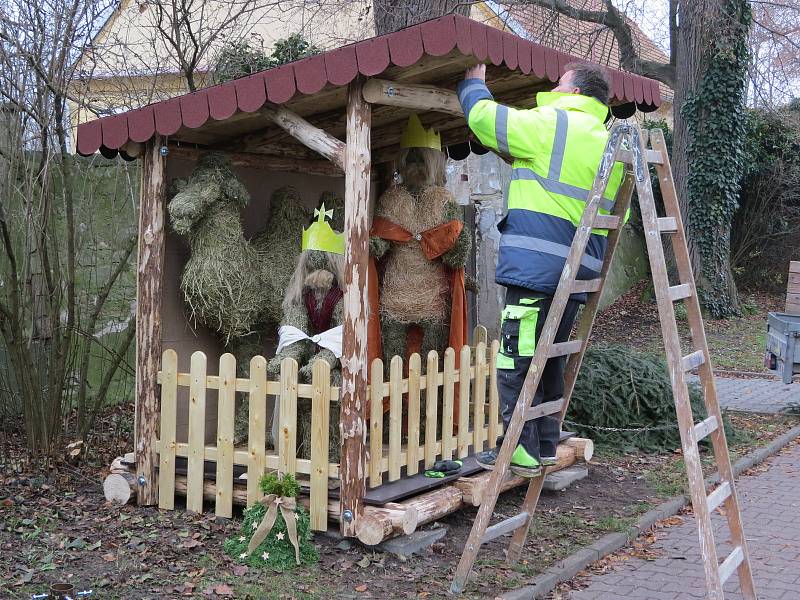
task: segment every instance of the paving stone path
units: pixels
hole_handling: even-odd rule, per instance
[[[760,598],[766,600],[797,600],[800,596],[800,489],[800,443],[785,449],[766,463],[768,470],[738,479],[737,486],[757,592]],[[570,593],[568,600],[668,600],[701,599],[705,597],[705,581],[699,554],[696,522],[688,515],[683,524],[659,531],[659,540],[651,547],[660,553],[656,560],[631,559],[607,574],[592,576],[588,589]],[[716,538],[720,543],[727,539],[727,524],[725,518],[716,513],[713,518]],[[725,587],[725,600],[742,599],[735,574]],[[721,543],[718,551],[721,560],[731,549],[729,544]]]
[[[784,384],[779,379],[740,379],[716,377],[717,391],[721,407],[733,410],[766,413],[776,413],[793,403],[800,404],[800,383]]]

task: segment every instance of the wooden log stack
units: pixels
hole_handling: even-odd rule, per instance
[[[365,505],[363,514],[358,518],[355,536],[360,542],[371,546],[396,536],[413,533],[419,526],[435,521],[465,506],[480,506],[491,473],[487,471],[472,476],[460,478],[449,484],[398,503],[388,503],[382,506]],[[106,500],[124,505],[136,497],[136,479],[132,453],[112,461],[110,472],[103,484]],[[559,445],[557,451],[557,464],[548,468],[548,472],[558,471],[578,462],[586,462],[592,458],[594,450],[593,442],[585,438],[570,438]],[[247,489],[243,482],[237,482],[233,487],[233,503],[242,506],[247,505]],[[203,499],[209,502],[215,502],[217,494],[215,481],[205,480],[203,484]],[[527,483],[527,479],[511,475],[504,482],[501,489],[505,491]],[[340,514],[339,500],[330,500],[328,506],[328,517],[330,521],[338,522]],[[175,494],[186,495],[187,481],[185,476],[175,475]],[[307,507],[310,499],[306,496],[300,496],[299,501]]]

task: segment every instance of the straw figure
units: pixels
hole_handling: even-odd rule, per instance
[[[191,253],[181,276],[181,286],[191,319],[219,333],[226,345],[234,338],[249,334],[262,310],[262,297],[260,292],[258,259],[256,251],[244,236],[239,211],[251,200],[248,191],[232,172],[227,158],[224,154],[211,152],[201,156],[189,180],[176,180],[173,185],[176,192],[168,206],[172,227],[178,234],[188,237]]]
[[[300,243],[301,228],[310,216],[294,187],[281,188],[272,194],[267,228],[250,241],[244,236],[239,210],[250,201],[250,194],[232,171],[226,153],[209,152],[201,156],[190,178],[173,182],[174,195],[168,206],[172,227],[178,234],[188,237],[191,255],[184,268],[181,278],[181,286],[191,319],[218,333],[226,350],[237,356],[237,375],[247,377],[252,356],[263,353],[261,333],[275,330],[281,319],[280,302],[290,278]],[[235,440],[238,444],[248,436],[248,408],[246,398],[241,398],[235,424]]]
[[[375,315],[371,315],[369,346],[371,357],[381,356],[376,347],[382,345],[382,356],[387,366],[394,355],[406,357],[417,351],[424,357],[431,349],[442,353],[449,344],[458,350],[466,341],[466,313],[463,270],[471,244],[469,233],[464,229],[460,210],[449,191],[445,187],[445,158],[438,133],[424,129],[417,115],[412,115],[402,137],[395,182],[377,201],[370,240],[370,253],[378,262],[374,274],[382,273],[379,292],[371,290],[373,302],[378,295],[379,323]]]
[[[341,368],[340,364],[343,322],[344,268],[344,236],[332,229],[330,222],[342,228],[343,201],[333,194],[325,193],[315,214],[317,218],[302,234],[302,248],[282,303],[283,317],[281,321],[277,354],[268,364],[268,374],[272,380],[279,376],[281,362],[289,356],[298,362],[300,381],[311,383],[314,363],[318,360],[325,360],[331,368],[331,383],[338,386],[341,382]],[[311,400],[300,399],[297,409],[297,437],[299,444],[298,455],[303,458],[310,457],[312,432],[311,427]],[[330,410],[329,448],[329,460],[338,461],[339,443],[338,410]],[[276,403],[272,430],[273,438],[277,440],[279,417]]]

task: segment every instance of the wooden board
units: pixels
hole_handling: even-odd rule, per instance
[[[159,482],[158,505],[160,509],[174,510],[175,480],[175,461],[177,394],[177,354],[173,349],[164,350],[162,361],[163,374],[161,386],[161,417],[160,421],[162,448],[159,458]]]
[[[326,360],[316,360],[313,369],[313,376],[314,396],[312,400],[312,418],[311,467],[310,482],[311,488],[309,509],[312,529],[317,530],[327,530],[328,484],[329,436],[330,398],[330,367]]]
[[[459,473],[445,478],[426,478],[422,472],[409,477],[404,477],[396,481],[386,483],[376,488],[368,489],[364,498],[364,503],[379,506],[389,502],[395,502],[436,488],[462,477],[474,474],[483,470],[477,463],[474,456],[470,456],[463,459],[463,467]],[[332,499],[338,497],[338,490],[330,490],[329,494]],[[419,469],[423,469],[424,465],[420,464]]]
[[[203,475],[206,401],[206,373],[207,361],[204,353],[197,351],[191,355],[191,376],[192,382],[190,387],[188,443],[189,449],[187,481],[187,498],[186,502],[187,510],[199,513],[203,511]]]
[[[369,486],[374,487],[380,485],[382,480],[381,464],[383,444],[383,364],[380,358],[374,360],[371,366],[370,384],[370,435],[369,466]]]
[[[435,377],[428,377],[426,383],[426,425],[425,448],[425,468],[428,468],[435,463],[437,453],[436,446],[437,438],[436,433],[437,427],[439,387],[434,381]],[[427,368],[426,373],[438,373],[439,358],[436,352],[432,351],[428,354],[427,361]],[[432,432],[430,435],[426,432]]]
[[[215,515],[230,518],[232,514],[232,492],[234,449],[233,441],[234,433],[235,402],[236,362],[234,355],[226,353],[219,358],[219,374],[221,381],[218,404],[217,444],[218,449],[217,470],[217,479],[220,483],[217,487],[217,495],[215,507]]]
[[[389,482],[400,479],[401,470],[402,424],[402,372],[403,366],[401,357],[395,355],[390,362],[390,401],[389,424]]]
[[[297,406],[297,398],[298,364],[293,358],[287,358],[282,361],[280,377],[281,385],[279,419],[280,419],[279,438],[277,445],[279,449],[280,471],[284,473],[296,473]]]
[[[266,431],[267,415],[266,405],[267,383],[267,363],[265,357],[258,355],[252,358],[250,363],[249,398],[249,425],[248,442],[249,458],[248,462],[247,497],[248,504],[252,505],[261,498],[263,494],[259,486],[259,482],[266,466]],[[234,472],[237,478],[236,472],[235,467]]]
[[[420,412],[420,387],[421,359],[419,354],[415,353],[409,358],[408,393],[408,403],[407,418],[408,422],[407,465],[407,471],[409,475],[413,475],[417,473],[419,468]]]

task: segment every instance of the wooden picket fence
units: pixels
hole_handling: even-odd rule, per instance
[[[298,383],[298,365],[292,358],[282,361],[279,381],[267,381],[265,357],[256,355],[250,362],[249,378],[236,377],[236,360],[230,353],[220,356],[218,375],[207,375],[207,357],[201,352],[192,353],[189,373],[178,373],[178,358],[175,350],[164,350],[158,381],[161,386],[160,437],[155,446],[159,455],[159,508],[173,509],[176,492],[186,496],[186,509],[202,513],[204,499],[213,499],[217,516],[231,517],[233,503],[251,505],[263,497],[258,484],[263,472],[294,473],[310,487],[309,511],[313,530],[327,531],[329,516],[338,512],[329,505],[329,478],[339,478],[339,464],[329,462],[329,411],[338,409],[339,388],[330,383],[330,369],[326,361],[315,362],[311,384]],[[403,376],[403,359],[395,356],[391,361],[388,380],[384,376],[383,361],[377,358],[371,365],[369,386],[367,484],[370,489],[415,473],[441,459],[462,458],[483,448],[488,439],[494,441],[501,429],[494,363],[499,344],[493,341],[488,353],[484,327],[476,330],[477,347],[462,347],[458,369],[453,348],[445,350],[442,370],[437,352],[427,355],[424,375],[419,354],[410,356],[407,378]],[[310,399],[312,412],[310,460],[296,457],[297,398]],[[233,447],[236,392],[249,395],[249,435],[246,447]],[[187,442],[178,442],[175,435],[178,412],[178,387],[189,389]],[[271,394],[280,403],[277,448],[268,448],[266,433],[270,423],[266,399]],[[217,395],[217,435],[215,444],[205,444],[206,403],[210,392]],[[246,490],[234,480],[234,466],[244,467],[246,474]],[[175,475],[177,457],[186,457],[186,475]],[[206,479],[205,462],[215,462],[215,477]],[[388,440],[384,440],[384,423],[388,421]],[[384,398],[388,398],[389,410],[384,413]]]

